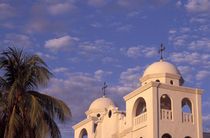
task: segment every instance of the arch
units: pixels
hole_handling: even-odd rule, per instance
[[[172,138],[172,136],[170,134],[166,133],[162,135],[162,138]]]
[[[83,128],[80,133],[79,138],[88,138],[88,134],[86,129],[84,128]]]
[[[132,115],[137,116],[146,112],[147,111],[146,104],[146,103],[143,97],[139,97],[136,101],[133,108],[133,112],[134,114]]]
[[[185,138],[192,138],[190,136],[186,136]]]
[[[188,113],[192,113],[192,105],[191,101],[187,98],[183,98],[182,101],[182,112]]]
[[[160,105],[161,107],[159,108],[164,109],[171,110],[171,101],[170,97],[166,94],[163,94],[160,99]]]

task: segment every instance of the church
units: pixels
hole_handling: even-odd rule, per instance
[[[126,111],[119,110],[112,100],[104,95],[103,97],[97,99],[91,103],[89,110],[85,112],[87,118],[73,126],[75,138],[146,138],[203,138],[202,120],[201,103],[201,97],[203,90],[185,87],[183,86],[184,80],[178,69],[172,64],[161,59],[159,62],[156,62],[147,67],[140,79],[141,86],[123,97],[126,104]]]

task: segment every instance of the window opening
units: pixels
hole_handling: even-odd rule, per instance
[[[165,134],[161,137],[164,138],[172,138],[170,134]]]
[[[137,101],[138,103],[136,110],[136,116],[137,116],[146,112],[147,111],[146,107],[146,103],[144,99],[145,98],[140,97]]]
[[[173,80],[170,80],[170,84],[173,85]]]
[[[163,94],[165,95],[162,95],[160,100],[161,104],[159,105],[161,105],[161,109],[164,109],[171,110],[171,101],[168,95],[167,94]]]
[[[110,119],[112,115],[112,111],[110,110],[109,110],[108,116]]]

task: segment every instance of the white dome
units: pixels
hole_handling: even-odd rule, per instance
[[[105,97],[101,97],[103,98],[99,98],[92,102],[89,108],[89,110],[101,109],[105,109],[106,107],[106,109],[110,106],[116,107],[115,106],[114,102],[110,99]]]
[[[172,64],[168,62],[160,61],[161,62],[156,62],[150,65],[144,72],[143,77],[150,74],[154,74],[167,73],[178,75],[182,76],[181,75],[177,68]]]

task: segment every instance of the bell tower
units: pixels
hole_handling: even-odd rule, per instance
[[[201,102],[201,95],[204,91],[198,89],[183,87],[184,80],[178,70],[172,63],[166,62],[161,59],[160,62],[156,62],[151,65],[145,70],[143,75],[140,81],[142,84],[142,86],[125,96],[123,97],[126,102],[126,122],[129,122],[127,127],[132,129],[132,133],[130,133],[130,137],[137,138],[135,137],[150,138],[203,138],[202,125]]]

